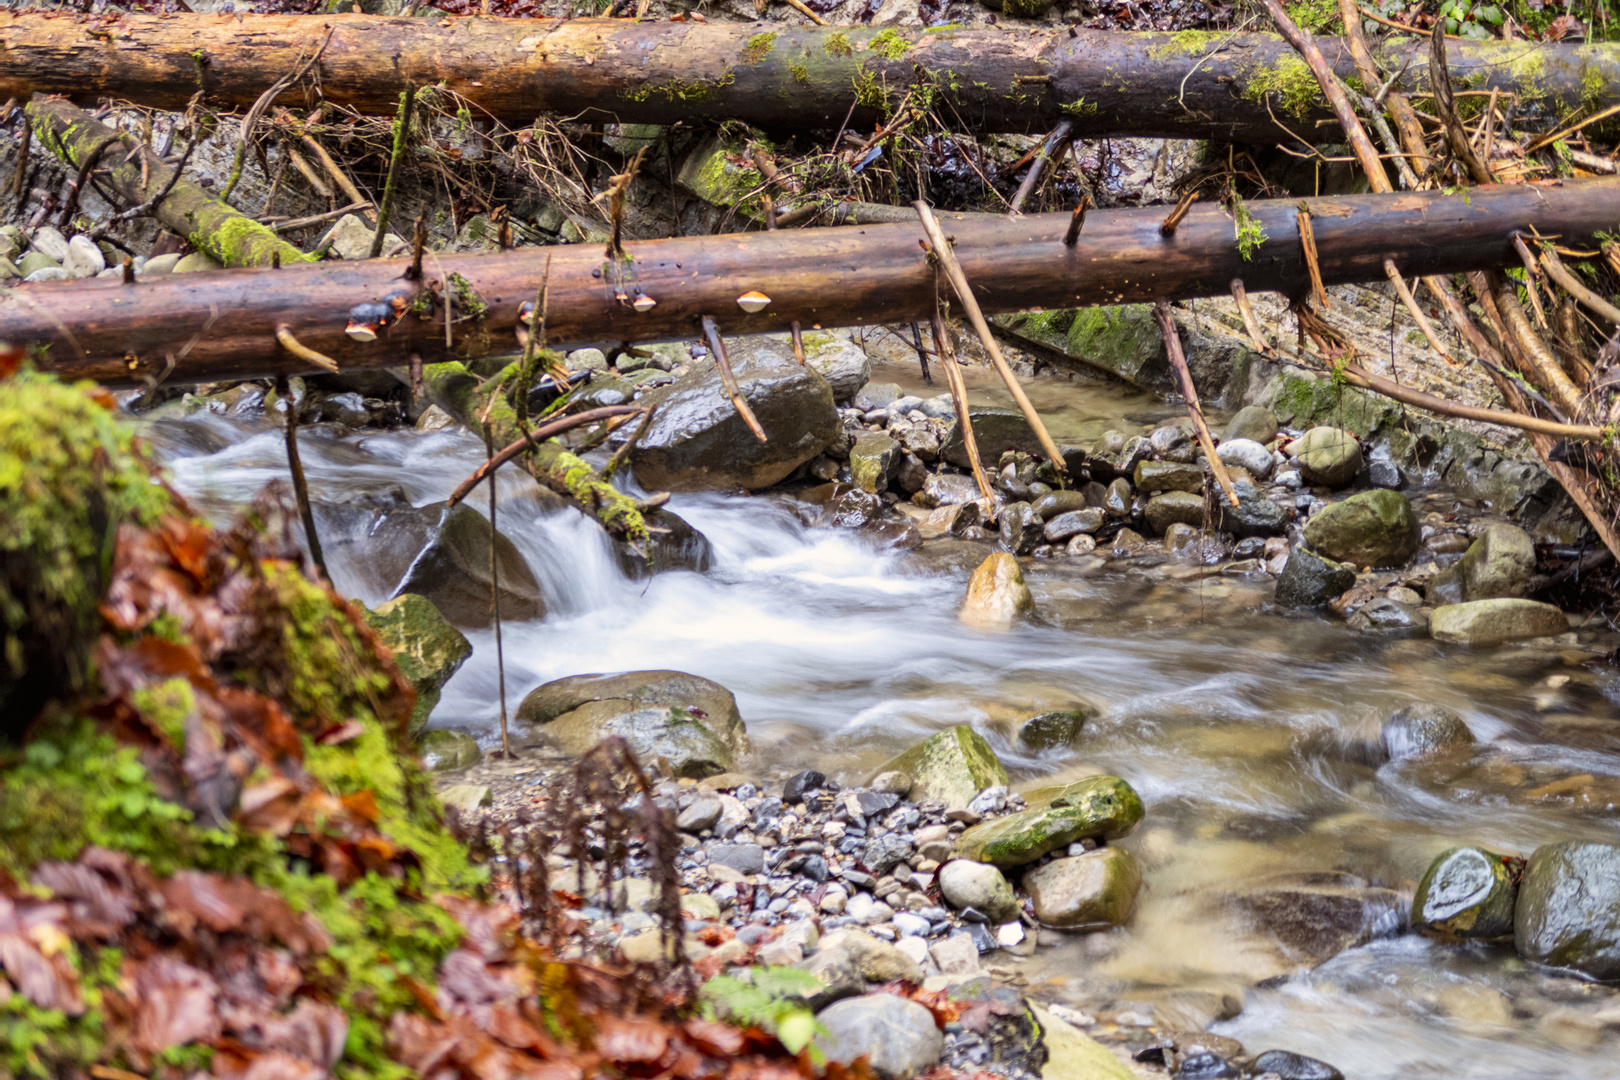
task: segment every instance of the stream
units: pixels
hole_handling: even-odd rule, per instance
[[[1032,996],[1100,1013],[1151,1009],[1163,1025],[1179,1016],[1215,1031],[1241,1040],[1251,1052],[1280,1046],[1332,1062],[1348,1077],[1620,1078],[1620,994],[1516,960],[1510,949],[1445,945],[1399,931],[1399,916],[1375,918],[1377,936],[1309,971],[1225,899],[1286,875],[1317,874],[1406,895],[1438,851],[1465,842],[1525,856],[1540,843],[1581,838],[1615,841],[1620,810],[1620,680],[1599,660],[1620,641],[1607,627],[1490,650],[1370,638],[1325,617],[1283,617],[1269,607],[1271,583],[1176,563],[1127,572],[1099,558],[1051,558],[1026,569],[1041,620],[1000,635],[968,631],[955,618],[968,575],[989,546],[939,540],[913,552],[876,551],[859,533],[808,527],[806,508],[786,496],[676,495],[670,506],[714,543],[715,568],[631,581],[619,571],[600,532],[577,513],[542,509],[526,476],[501,472],[499,522],[540,578],[550,609],[546,619],[503,627],[508,706],[543,681],[586,672],[671,668],[713,679],[734,691],[757,755],[747,766],[767,776],[811,767],[856,784],[888,757],[946,725],[973,724],[992,742],[1017,786],[1039,786],[1104,771],[1127,779],[1148,805],[1144,827],[1122,844],[1141,859],[1146,882],[1135,918],[1123,930],[1078,936],[1042,932],[1043,948],[1015,966]],[[484,459],[483,445],[465,432],[355,431],[321,425],[300,436],[336,587],[370,605],[386,598],[345,509],[384,500],[438,502]],[[287,468],[279,426],[204,412],[146,425],[180,489],[201,511],[222,520]],[[1093,439],[1110,426],[1136,432],[1179,414],[1156,399],[1118,387],[1035,379],[1030,388],[1059,441]],[[1355,752],[1386,714],[1418,701],[1442,704],[1463,714],[1482,748],[1462,761],[1365,765]],[[471,632],[474,655],[446,687],[433,723],[472,731],[487,746],[499,736],[493,632]],[[1013,741],[1020,718],[1079,702],[1098,708],[1076,749],[1028,754]],[[882,369],[873,378],[916,385],[903,369]],[[998,397],[972,368],[976,398]]]

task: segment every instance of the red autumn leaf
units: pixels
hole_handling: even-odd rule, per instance
[[[20,366],[25,356],[25,350],[20,346],[6,342],[0,344],[0,378],[5,378],[14,374]]]
[[[210,1042],[219,1037],[222,1027],[217,1007],[220,994],[218,984],[205,972],[161,952],[145,962],[136,971],[137,1011],[132,1044],[143,1053],[155,1055],[171,1047],[196,1042]]]

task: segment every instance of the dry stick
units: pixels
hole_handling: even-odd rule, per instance
[[[1444,126],[1448,141],[1454,154],[1477,183],[1486,184],[1495,183],[1496,179],[1486,163],[1475,152],[1464,127],[1456,111],[1454,93],[1451,86],[1443,33],[1444,20],[1436,22],[1431,39],[1430,64],[1430,78],[1434,103]]]
[[[59,220],[59,227],[65,229],[69,227],[78,206],[80,192],[89,179],[90,174],[101,158],[110,147],[120,141],[118,133],[114,132],[107,138],[98,144],[85,156],[76,175],[70,183],[68,197],[64,200],[64,204]]]
[[[650,426],[658,407],[656,403],[643,411],[642,419],[625,444],[612,454],[600,474],[605,480],[610,481],[626,461]],[[656,505],[661,505],[669,500],[669,492],[663,492],[641,504],[643,509]],[[608,434],[621,423],[628,422],[627,418],[621,418],[609,422],[606,426]]]
[[[1322,279],[1319,260],[1310,213],[1306,204],[1302,202],[1296,217],[1303,252],[1313,289],[1320,307],[1325,310],[1330,304]]]
[[[1560,303],[1555,313],[1556,346],[1565,369],[1577,386],[1584,390],[1589,384],[1592,376],[1592,367],[1585,357],[1579,306],[1575,300],[1566,296]]]
[[[275,334],[276,340],[287,350],[301,359],[334,374],[339,373],[339,366],[330,358],[299,343],[288,324],[283,323],[277,326]]]
[[[413,404],[418,406],[425,395],[424,374],[424,363],[420,352],[412,351],[409,358],[410,388]]]
[[[401,95],[401,100],[391,157],[377,216],[377,223],[369,254],[370,259],[380,256],[396,195],[400,165],[408,149],[410,128],[415,91],[413,85],[407,84]]]
[[[288,159],[317,193],[330,202],[335,198],[331,189],[293,145],[287,144],[284,148]]]
[[[1526,414],[1462,405],[1412,389],[1371,373],[1352,363],[1343,363],[1337,367],[1353,385],[1372,390],[1384,396],[1440,414],[1505,426],[1556,437],[1585,441],[1602,441],[1605,429],[1595,426],[1566,424]]]
[[[1068,229],[1063,240],[1064,245],[1073,248],[1077,242],[1084,224],[1087,210],[1091,204],[1090,194],[1083,194],[1072,213]]]
[[[1545,331],[1549,325],[1536,283],[1541,275],[1534,256],[1521,235],[1515,233],[1513,237],[1513,245],[1526,271],[1525,289],[1530,299],[1538,327]]]
[[[726,391],[736,410],[760,442],[768,442],[767,437],[741,393],[732,370],[723,340],[712,316],[704,315],[702,319],[702,329],[715,358]]]
[[[239,127],[238,144],[233,163],[232,172],[226,186],[218,196],[221,201],[228,201],[243,174],[246,153],[252,141],[252,132],[259,119],[281,92],[301,79],[317,63],[335,32],[335,28],[329,28],[326,37],[311,58],[291,73],[281,76],[258,98],[243,117]]]
[[[301,141],[320,161],[324,167],[352,202],[371,202],[359,190],[352,180],[331,156],[320,142],[307,134],[302,137]],[[365,212],[367,216],[375,218],[375,212]]]
[[[941,310],[943,302],[943,289],[942,272],[937,264],[934,269],[935,303],[931,316],[931,332],[937,354],[946,376],[971,469],[982,498],[994,501],[995,493],[981,462],[967,404],[965,382],[954,353]]]
[[[1580,393],[1546,345],[1531,325],[1508,280],[1500,271],[1491,271],[1486,276],[1490,292],[1511,335],[1530,367],[1524,374],[1535,376],[1555,404],[1569,417],[1580,416],[1583,402]]]
[[[933,382],[929,367],[927,350],[923,346],[919,324],[915,320],[910,323],[911,328],[913,347],[917,353],[921,370],[921,375],[925,385],[932,387]]]
[[[1176,206],[1160,226],[1160,235],[1168,238],[1173,236],[1180,223],[1198,200],[1199,196],[1196,190],[1189,190],[1180,197]]]
[[[203,134],[199,127],[181,157],[169,179],[162,189],[153,196],[140,204],[105,218],[86,234],[92,240],[99,240],[115,225],[150,213],[156,209],[171,192],[181,178],[190,159],[200,142]]]
[[[1592,153],[1578,150],[1570,149],[1568,155],[1571,162],[1592,172],[1613,175],[1620,171],[1620,166],[1615,162]]]
[[[492,466],[489,471],[489,520],[491,535],[489,547],[489,559],[491,583],[491,607],[494,629],[498,677],[501,738],[500,757],[511,758],[508,732],[508,718],[504,672],[504,658],[502,624],[500,609],[497,515],[497,486]],[[492,428],[487,418],[483,425],[484,440],[486,444],[487,464],[493,461],[494,454]]]
[[[1584,285],[1566,267],[1551,246],[1542,248],[1542,263],[1548,275],[1560,286],[1596,313],[1620,327],[1620,309]]]
[[[1037,437],[1053,466],[1062,475],[1066,470],[1065,461],[1043,422],[1007,363],[994,339],[969,283],[937,220],[926,202],[919,199],[914,204],[933,249],[978,336],[1002,379]]]
[[[1019,216],[1023,203],[1037,187],[1049,160],[1061,155],[1063,146],[1068,140],[1073,128],[1073,120],[1063,119],[1052,131],[1035,154],[1028,173],[1017,190],[1008,210],[1008,216]]]
[[[818,15],[815,11],[810,8],[801,0],[785,0],[785,2],[818,25],[824,26],[828,25],[825,20]]]
[[[305,477],[302,467],[297,441],[298,419],[298,404],[292,400],[287,377],[277,380],[278,391],[286,405],[287,417],[285,432],[286,451],[294,488],[295,498],[304,527],[312,559],[323,579],[331,581],[319,541]]]
[[[1535,151],[1567,137],[1594,123],[1615,115],[1620,114],[1620,105],[1616,105],[1602,111],[1578,123],[1547,136],[1542,137],[1525,149],[1527,153]]]
[[[1390,89],[1384,92],[1384,99],[1394,120],[1411,167],[1419,178],[1429,171],[1433,164],[1427,153],[1423,130],[1409,101],[1403,93]],[[1363,83],[1370,89],[1380,83],[1361,26],[1359,7],[1354,0],[1339,0],[1341,19],[1353,59]]]
[[[1241,278],[1233,278],[1230,284],[1231,291],[1249,336],[1257,351],[1264,357],[1272,358],[1276,355],[1273,349],[1266,344],[1259,324],[1248,299],[1245,286]]]
[[[1161,299],[1154,303],[1154,314],[1161,328],[1170,363],[1175,371],[1185,402],[1185,406],[1216,480],[1233,507],[1240,505],[1229,475],[1220,459],[1201,410],[1198,395],[1188,368],[1179,334],[1168,302]]]
[[[356,203],[320,214],[278,221],[273,218],[265,218],[255,219],[277,233],[324,223],[357,211],[371,208],[371,203]]]
[[[1384,266],[1386,274],[1432,349],[1447,363],[1455,366],[1457,362],[1439,340],[1437,333],[1428,319],[1417,303],[1415,297],[1398,268],[1392,259],[1386,259]]]
[[[529,310],[528,324],[525,329],[521,315],[517,328],[524,350],[515,388],[513,409],[520,428],[526,428],[529,418],[529,397],[538,375],[538,370],[535,364],[536,352],[545,340],[545,325],[549,300],[549,282],[551,258],[549,254],[535,300]],[[563,393],[569,392],[566,377],[556,380]]]

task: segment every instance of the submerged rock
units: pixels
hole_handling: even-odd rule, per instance
[[[1141,883],[1141,870],[1135,858],[1122,848],[1104,847],[1078,856],[1056,859],[1025,875],[1023,885],[1033,900],[1036,919],[1045,924],[1066,929],[1123,925],[1133,912]]]
[[[1391,715],[1384,723],[1381,734],[1383,749],[1389,760],[1396,761],[1437,755],[1473,745],[1475,738],[1462,717],[1451,709],[1435,705],[1421,704],[1406,707]]]
[[[1362,465],[1362,454],[1359,442],[1351,432],[1329,427],[1315,427],[1306,432],[1295,446],[1294,451],[1301,474],[1308,483],[1333,488],[1345,487],[1354,480]]]
[[[1322,606],[1355,585],[1356,574],[1353,568],[1332,560],[1324,558],[1300,545],[1292,550],[1277,583],[1275,601],[1279,606],[1295,608]]]
[[[378,540],[378,559],[383,562],[415,544],[415,553],[391,595],[416,594],[427,598],[452,625],[465,628],[484,628],[492,625],[490,563],[492,532],[488,519],[463,502],[445,514],[444,504],[390,511],[371,535]],[[539,583],[516,546],[503,533],[493,532],[503,620],[536,620],[545,614],[545,606]]]
[[[1438,640],[1485,646],[1521,639],[1561,634],[1569,629],[1568,618],[1554,605],[1522,599],[1502,598],[1472,601],[1435,608],[1430,619],[1431,635]]]
[[[956,843],[955,856],[1005,867],[1024,865],[1080,839],[1116,840],[1132,833],[1143,818],[1143,806],[1137,793],[1124,781],[1112,776],[1092,776],[1057,790],[1044,806],[979,823],[961,834]],[[1044,800],[1042,791],[1027,796],[1031,805]]]
[[[636,579],[649,578],[655,573],[674,570],[707,572],[714,562],[713,547],[707,537],[678,515],[660,506],[643,512],[644,521],[653,530],[646,558],[635,552],[626,541],[614,539],[613,544],[614,559],[626,576]]]
[[[907,1080],[934,1067],[944,1052],[944,1037],[928,1008],[893,994],[879,993],[837,1002],[817,1014],[817,1021],[827,1030],[815,1040],[827,1060],[847,1066],[864,1057],[873,1073],[881,1080]]]
[[[954,907],[960,909],[971,908],[981,913],[993,924],[1000,924],[1014,920],[1018,915],[1018,902],[1011,885],[998,867],[971,859],[952,859],[941,866],[938,872],[938,880],[941,896]]]
[[[1050,711],[1036,716],[1024,723],[1019,732],[1019,742],[1024,748],[1035,751],[1072,746],[1078,742],[1082,728],[1089,715],[1085,711]]]
[[[1402,930],[1407,909],[1402,896],[1392,889],[1375,886],[1353,875],[1334,871],[1312,872],[1283,872],[1245,884],[1229,898],[1236,910],[1248,917],[1255,930],[1270,937],[1290,960],[1315,966],[1352,947]]]
[[[648,490],[756,489],[777,483],[832,444],[843,433],[830,385],[818,373],[797,363],[790,345],[767,338],[741,338],[732,343],[728,353],[741,391],[769,440],[760,443],[725,393],[717,366],[700,363],[671,386],[646,392],[643,399],[660,407],[639,442],[632,462],[637,481]]]
[[[1419,544],[1419,524],[1408,499],[1398,492],[1380,489],[1362,492],[1328,506],[1312,517],[1305,527],[1305,538],[1312,548],[1330,558],[1359,567],[1401,566],[1411,559]]]
[[[985,788],[1008,783],[1004,767],[984,738],[968,726],[955,726],[939,732],[887,762],[877,772],[900,771],[910,776],[914,782],[909,796],[914,803],[935,798],[949,806],[964,806]]]
[[[464,635],[445,619],[431,601],[420,595],[406,593],[384,603],[374,610],[361,609],[366,621],[390,649],[401,672],[417,691],[417,701],[410,718],[410,732],[414,734],[423,730],[445,684],[472,653],[472,647]]]
[[[1280,1080],[1344,1080],[1342,1073],[1335,1067],[1325,1062],[1289,1051],[1271,1050],[1262,1053],[1253,1060],[1253,1072],[1257,1074],[1273,1074]]]
[[[1518,888],[1507,859],[1496,853],[1473,847],[1457,847],[1444,852],[1433,861],[1419,885],[1413,902],[1412,917],[1413,928],[1424,933],[1444,937],[1490,939],[1510,937],[1514,931],[1514,914]]]
[[[1572,968],[1601,981],[1620,979],[1620,845],[1571,841],[1541,846],[1530,856],[1521,881],[1514,923],[1515,945],[1520,956],[1533,961]]]
[[[971,576],[959,617],[962,622],[980,630],[1004,630],[1033,612],[1034,602],[1015,557],[1007,552],[998,552],[987,557]]]

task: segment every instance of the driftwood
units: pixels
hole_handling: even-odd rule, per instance
[[[1341,139],[1324,100],[1289,45],[1278,36],[1216,32],[1124,33],[1078,29],[876,29],[588,19],[400,18],[377,16],[0,14],[0,98],[62,93],[87,102],[106,95],[178,110],[201,88],[206,104],[247,109],[280,77],[320,54],[311,76],[326,99],[375,115],[393,115],[404,90],[443,85],[499,121],[525,126],[543,111],[597,123],[737,118],[773,129],[837,128],[846,116],[863,131],[879,125],[921,72],[933,77],[940,116],[954,129],[1046,133],[1068,118],[1076,138],[1125,133],[1271,143],[1286,137],[1278,121],[1305,140]],[[1533,100],[1550,116],[1620,104],[1620,49],[1612,45],[1447,41],[1452,78]],[[1405,90],[1426,91],[1425,41],[1400,36],[1378,47],[1376,60],[1386,72],[1406,69]],[[1349,48],[1335,37],[1317,43],[1340,78],[1357,73]],[[305,89],[292,86],[277,99],[289,106],[307,101]]]
[[[767,232],[629,242],[622,260],[606,261],[598,244],[437,256],[419,281],[408,277],[411,259],[324,263],[159,277],[128,285],[109,279],[36,283],[0,293],[0,340],[45,347],[41,368],[116,385],[139,385],[160,377],[183,383],[292,374],[315,369],[276,343],[277,327],[287,325],[300,343],[345,367],[402,366],[413,352],[431,362],[519,352],[515,328],[549,263],[545,344],[558,347],[696,338],[707,314],[725,335],[788,331],[794,320],[807,327],[884,323],[930,317],[936,290],[919,223]],[[1238,276],[1251,289],[1297,294],[1308,279],[1295,229],[1296,200],[1263,200],[1246,204],[1267,238],[1243,258],[1228,214],[1215,203],[1195,206],[1168,239],[1161,235],[1163,208],[1093,210],[1073,247],[1063,243],[1071,215],[939,217],[984,313],[1224,295]],[[1429,193],[1329,197],[1305,200],[1313,218],[1322,279],[1329,283],[1377,280],[1390,257],[1409,275],[1440,274],[1516,265],[1513,235],[1558,235],[1574,246],[1613,226],[1620,182],[1606,178],[1549,185],[1482,188],[1460,195]],[[348,336],[350,308],[380,303],[399,313],[366,342]],[[757,312],[738,301],[754,290],[770,298]]]

